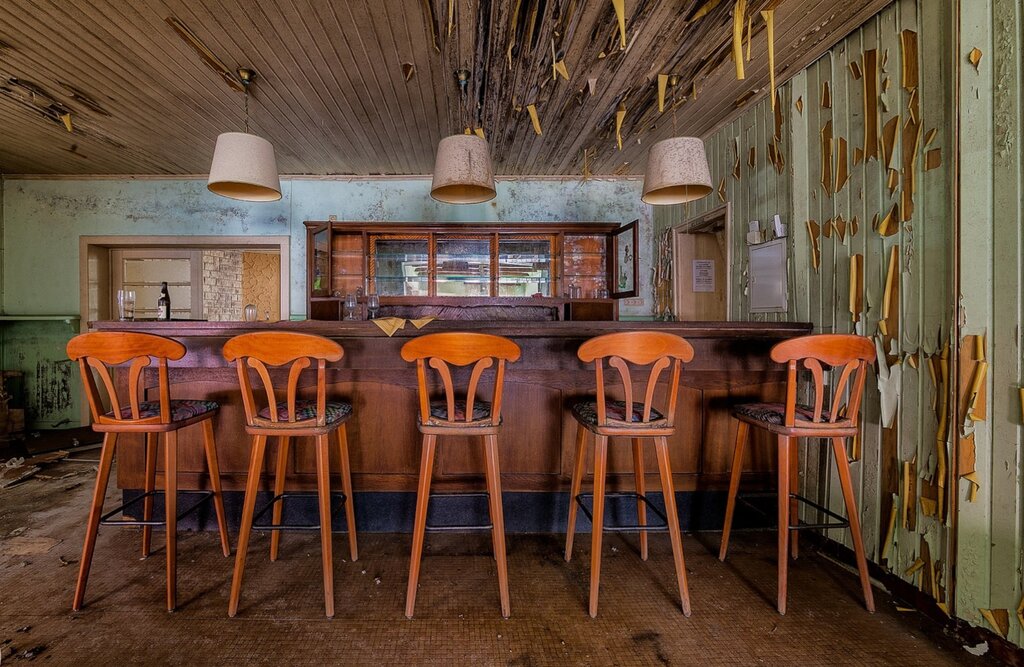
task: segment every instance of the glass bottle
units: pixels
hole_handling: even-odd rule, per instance
[[[157,307],[157,320],[171,320],[171,306],[167,282],[162,282]]]

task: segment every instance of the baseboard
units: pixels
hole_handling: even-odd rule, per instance
[[[1018,647],[987,628],[972,625],[963,619],[948,616],[937,604],[934,598],[926,594],[913,585],[873,562],[869,562],[869,571],[872,577],[883,584],[893,596],[909,607],[913,608],[942,627],[944,631],[962,644],[973,646],[983,642],[988,642],[989,648],[987,655],[1005,664],[1017,667],[1024,667],[1024,648]],[[807,536],[820,552],[855,569],[856,567],[855,555],[852,549],[819,534],[808,532]]]

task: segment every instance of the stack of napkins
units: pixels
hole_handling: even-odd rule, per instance
[[[393,336],[395,332],[404,328],[406,321],[404,318],[391,317],[373,319],[372,321],[389,337]],[[436,318],[431,316],[408,320],[411,323],[419,330],[428,323]]]

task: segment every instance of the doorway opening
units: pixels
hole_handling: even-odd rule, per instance
[[[673,272],[673,310],[677,321],[727,321],[731,310],[732,221],[731,204],[727,203],[672,228]]]
[[[290,310],[289,237],[199,237],[140,236],[97,237],[83,236],[80,240],[80,307],[83,328],[88,322],[117,318],[116,296],[120,288],[136,291],[136,319],[155,319],[157,300],[162,282],[168,282],[173,320],[241,321],[246,305],[255,305],[258,320],[273,321],[288,319]]]

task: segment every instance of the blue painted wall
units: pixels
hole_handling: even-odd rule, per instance
[[[6,179],[3,185],[3,258],[4,312],[11,314],[77,313],[78,309],[78,238],[83,235],[290,235],[292,239],[292,269],[291,312],[295,316],[305,317],[305,236],[303,222],[337,216],[338,220],[377,221],[486,221],[491,222],[548,221],[641,221],[641,305],[624,305],[621,311],[624,316],[650,316],[651,208],[640,201],[640,181],[628,180],[579,182],[550,180],[499,181],[497,198],[484,204],[455,206],[437,203],[429,197],[429,179],[312,180],[297,179],[283,181],[283,197],[279,202],[254,204],[232,201],[208,193],[203,179],[75,180]]]
[[[641,182],[634,180],[592,180],[587,182],[537,179],[499,181],[497,198],[484,204],[459,206],[441,204],[429,198],[430,178],[374,179],[288,179],[282,182],[283,198],[279,202],[252,204],[225,199],[208,193],[204,178],[45,179],[7,178],[0,182],[0,267],[3,313],[10,315],[74,314],[79,311],[79,237],[85,235],[171,235],[250,236],[289,235],[291,239],[291,317],[305,319],[305,220],[325,220],[333,214],[340,220],[413,222],[420,221],[548,222],[553,221],[640,221],[640,303],[621,304],[620,315],[625,318],[645,318],[651,316],[652,209],[640,202]],[[80,423],[78,387],[69,400],[63,400],[67,378],[64,345],[73,332],[63,321],[8,324],[3,327],[3,367],[25,371],[30,419],[38,428]]]

